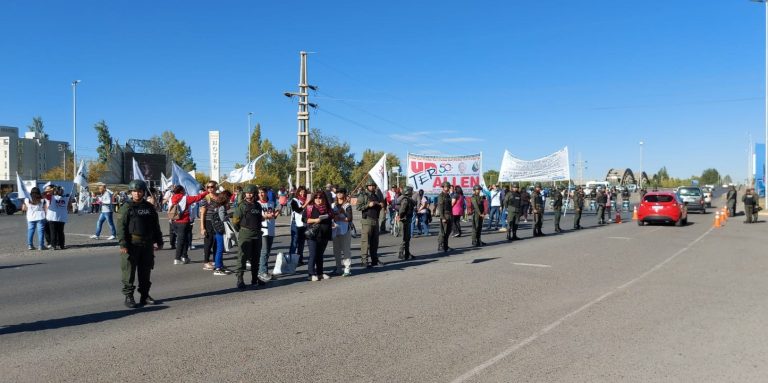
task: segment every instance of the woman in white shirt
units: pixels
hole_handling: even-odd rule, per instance
[[[50,230],[51,237],[50,244],[50,248],[54,250],[59,249],[65,249],[64,226],[68,219],[68,215],[67,202],[69,198],[63,196],[63,188],[53,186],[54,193],[50,197],[48,208],[46,213],[46,217]]]
[[[29,251],[37,249],[33,245],[33,239],[35,231],[37,228],[39,246],[40,250],[46,249],[44,241],[44,226],[46,218],[47,206],[47,200],[43,199],[38,187],[31,188],[30,199],[25,199],[24,205],[22,207],[22,211],[25,211],[28,223],[27,239]]]

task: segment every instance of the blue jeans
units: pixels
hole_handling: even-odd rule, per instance
[[[490,209],[490,213],[488,221],[488,229],[492,229],[499,226],[499,220],[501,215],[500,206],[491,206]]]
[[[224,240],[224,233],[215,233],[214,237],[216,245],[216,249],[214,258],[215,268],[219,269],[223,268],[223,262]]]
[[[421,236],[429,233],[429,228],[427,224],[427,213],[416,214],[416,219],[414,219],[412,224],[413,226],[412,233],[418,232]]]
[[[501,217],[501,221],[502,219],[501,226],[501,227],[506,228],[507,228],[507,217],[508,213],[507,213],[506,209],[502,212]]]
[[[259,274],[266,274],[268,271],[268,262],[269,256],[271,252],[274,236],[262,236],[262,244],[261,251],[259,259]]]
[[[291,240],[289,254],[298,254],[301,262],[303,259],[303,253],[305,241],[306,241],[305,234],[306,227],[297,227],[293,221],[291,224]]]
[[[95,235],[99,236],[101,232],[103,223],[106,219],[110,227],[112,236],[116,236],[116,229],[113,220],[113,212],[101,212],[99,218],[97,222],[96,228]]]
[[[39,220],[35,221],[28,221],[27,240],[29,246],[33,246],[33,239],[36,227],[38,231],[38,241],[41,249],[44,245],[44,226],[45,220]]]

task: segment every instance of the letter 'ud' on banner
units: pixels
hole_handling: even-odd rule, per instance
[[[476,185],[485,186],[482,176],[482,153],[467,155],[424,155],[408,153],[407,178],[407,183],[417,191],[423,189],[426,194],[438,194],[442,191],[441,186],[443,182],[447,181],[464,189],[470,189]]]
[[[565,148],[548,156],[530,161],[522,160],[512,156],[509,151],[505,151],[500,168],[499,181],[502,182],[525,181],[569,181],[570,179],[568,156],[568,147]]]

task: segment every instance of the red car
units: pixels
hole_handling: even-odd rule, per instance
[[[649,192],[644,196],[638,209],[638,225],[643,226],[646,222],[651,223],[672,223],[678,226],[683,226],[687,224],[687,207],[674,192]]]

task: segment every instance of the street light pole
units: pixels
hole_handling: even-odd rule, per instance
[[[640,147],[640,168],[639,177],[640,177],[639,181],[640,189],[642,189],[643,181],[643,146],[644,142],[640,141],[639,143]]]
[[[75,80],[70,84],[72,85],[73,99],[73,146],[72,144],[73,150],[73,172],[76,172],[77,167],[76,136],[76,116],[77,112],[76,103],[76,90],[77,86],[82,80]]]
[[[249,111],[248,116],[248,141],[247,139],[248,147],[248,163],[250,163],[251,159],[251,117],[253,113]]]

